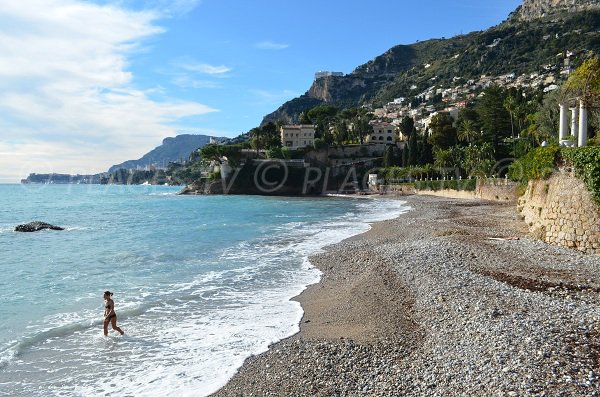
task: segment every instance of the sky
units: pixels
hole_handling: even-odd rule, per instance
[[[520,4],[520,0],[428,0],[414,1],[392,0],[100,0],[0,0],[0,183],[15,183],[32,172],[82,174],[105,172],[111,165],[140,157],[160,144],[164,138],[184,133],[234,137],[259,125],[263,117],[285,102],[306,92],[314,79],[314,73],[323,70],[348,73],[396,45],[482,30],[501,22]]]

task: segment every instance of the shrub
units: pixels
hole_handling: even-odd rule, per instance
[[[322,138],[316,138],[313,143],[314,149],[319,150],[326,149],[328,146],[326,141]]]
[[[559,149],[557,146],[548,146],[536,148],[517,160],[509,166],[508,177],[512,180],[525,184],[531,179],[546,179],[553,173],[556,168],[557,160]]]
[[[576,175],[581,178],[588,189],[592,194],[595,201],[600,205],[600,147],[591,147],[572,148],[563,148],[560,152],[562,158],[574,166]]]

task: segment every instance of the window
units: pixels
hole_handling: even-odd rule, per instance
[[[387,141],[392,141],[392,137],[390,136],[388,136],[387,139]]]
[[[381,141],[383,141],[384,140],[383,136],[380,136],[379,139]]]
[[[372,140],[374,141],[377,140],[376,136],[372,136]]]

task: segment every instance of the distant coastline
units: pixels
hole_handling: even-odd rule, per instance
[[[21,180],[21,184],[100,184],[101,178],[106,176],[108,174],[104,173],[87,175],[76,174],[76,175],[52,173],[44,174],[32,173],[26,178]]]

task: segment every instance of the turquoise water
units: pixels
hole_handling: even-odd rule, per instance
[[[0,340],[0,396],[88,396],[111,395],[135,396],[206,395],[216,390],[230,378],[249,355],[265,351],[269,344],[296,333],[302,314],[300,305],[289,300],[319,278],[319,272],[311,266],[306,257],[327,245],[367,230],[369,222],[394,217],[406,209],[401,201],[382,199],[312,198],[278,198],[243,196],[177,196],[177,187],[64,185],[0,185]],[[108,337],[102,337],[103,290],[113,290],[119,326],[127,333],[122,337],[110,329]],[[15,225],[38,219],[67,228],[63,231],[44,231],[36,233],[15,233]]]

